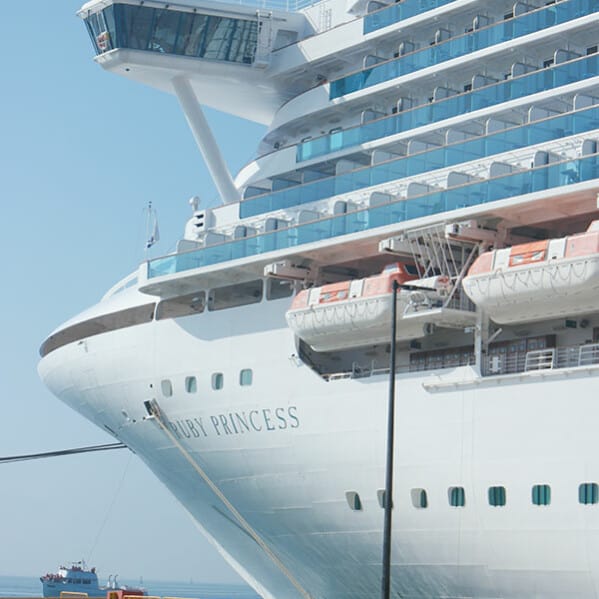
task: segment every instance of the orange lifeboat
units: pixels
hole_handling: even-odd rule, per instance
[[[463,287],[468,297],[492,319],[499,324],[536,321],[551,318],[583,314],[599,310],[597,295],[599,288],[599,221],[594,221],[586,232],[566,237],[532,242],[482,253],[473,264],[463,282]]]
[[[381,274],[371,277],[330,284],[301,291],[294,299],[286,317],[289,326],[297,336],[317,351],[329,351],[382,343],[389,340],[393,280],[410,289],[401,288],[397,298],[399,322],[414,293],[418,293],[420,299],[431,302],[437,301],[450,284],[449,278],[444,276],[433,277],[425,280],[417,279],[416,269],[412,266],[398,262],[387,266]],[[420,322],[402,323],[398,330],[398,340],[412,339],[424,336],[427,332],[427,324]]]

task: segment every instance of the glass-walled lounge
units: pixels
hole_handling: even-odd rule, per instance
[[[599,105],[515,127],[469,140],[413,154],[317,181],[269,193],[242,201],[240,205],[240,218],[250,217],[280,209],[284,209],[320,200],[340,194],[353,192],[368,187],[427,172],[431,170],[455,166],[467,161],[480,159],[504,152],[515,150],[526,146],[555,140],[566,136],[592,131],[599,128]]]
[[[116,48],[125,48],[237,63],[250,64],[254,61],[257,42],[258,28],[257,20],[230,18],[167,8],[154,8],[143,5],[114,4],[88,16],[85,20],[96,53],[100,54]]]
[[[363,31],[365,34],[377,30],[386,26],[447,4],[456,0],[403,0],[402,2],[398,2],[365,16],[363,23]]]
[[[411,53],[352,74],[331,82],[329,97],[333,99],[416,71],[428,67],[504,42],[553,26],[599,11],[599,0],[564,0],[560,3],[546,6],[531,12],[501,22]]]
[[[596,179],[599,175],[599,162],[597,153],[577,160],[570,160],[521,172],[418,196],[390,203],[279,230],[175,255],[155,259],[148,262],[148,278],[152,278],[228,261],[235,259],[331,238],[422,217],[517,196],[533,192],[552,189],[578,182]]]
[[[591,55],[566,63],[475,89],[471,91],[443,99],[349,129],[338,131],[297,145],[296,161],[300,162],[392,135],[459,115],[512,100],[586,79],[599,75],[599,55]]]

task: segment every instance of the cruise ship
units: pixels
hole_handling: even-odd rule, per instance
[[[327,0],[259,5],[205,0],[91,0],[78,12],[89,31],[97,63],[105,70],[172,94],[177,98],[217,188],[218,200],[208,206],[192,197],[190,214],[174,252],[144,261],[136,271],[114,285],[97,304],[57,328],[41,345],[40,377],[62,401],[131,448],[179,500],[225,559],[265,599],[368,599],[380,596],[385,486],[388,388],[396,381],[391,588],[393,598],[599,598],[599,454],[597,450],[599,359],[599,0]],[[236,174],[229,170],[204,115],[205,105],[267,126],[253,159]]]

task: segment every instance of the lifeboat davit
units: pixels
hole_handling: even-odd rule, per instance
[[[473,264],[463,282],[463,288],[470,299],[498,324],[529,322],[564,316],[574,316],[599,310],[599,221],[594,221],[586,232],[562,238],[543,240],[491,251],[481,254]]]
[[[397,309],[398,321],[397,340],[404,340],[422,337],[429,331],[431,325],[419,319],[409,321],[402,319],[406,308],[413,301],[429,305],[440,302],[451,281],[445,275],[418,280],[414,267],[401,263],[395,263],[386,267],[381,274],[371,277],[326,285],[301,291],[294,299],[286,317],[289,326],[297,336],[317,351],[330,351],[388,342],[390,338],[390,319],[392,303],[392,284],[395,279],[402,287],[397,296]]]

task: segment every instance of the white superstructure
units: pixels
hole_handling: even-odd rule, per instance
[[[599,368],[598,233],[591,223],[599,218],[599,56],[597,46],[599,0],[524,1],[504,0],[325,0],[309,5],[261,6],[197,0],[91,0],[81,10],[102,68],[176,95],[219,191],[222,206],[200,210],[196,202],[175,253],[146,262],[90,309],[61,326],[42,344],[39,371],[45,383],[59,398],[133,449],[172,491],[230,563],[266,599],[370,599],[380,595],[386,414],[390,344],[385,335],[385,316],[390,320],[389,264],[409,269],[398,300],[397,388],[392,577],[393,596],[405,598],[599,598],[599,456],[596,452]],[[253,160],[234,177],[229,172],[200,107],[207,105],[269,126]]]

